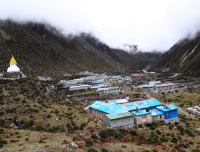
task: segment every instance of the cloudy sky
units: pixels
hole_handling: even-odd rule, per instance
[[[64,34],[84,32],[91,32],[102,41],[114,48],[123,48],[123,44],[133,44],[138,45],[139,49],[145,51],[150,51],[156,49],[160,51],[167,50],[180,39],[189,34],[193,36],[195,32],[200,29],[200,0],[0,0],[1,7],[0,8],[0,19],[5,19],[10,18],[19,21],[44,21],[62,30]]]

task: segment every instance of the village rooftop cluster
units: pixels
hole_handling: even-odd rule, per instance
[[[161,121],[168,123],[170,122],[172,123],[179,122],[178,115],[178,107],[173,104],[165,105],[165,106],[157,100],[154,98],[151,99],[134,102],[130,102],[126,99],[111,100],[107,102],[96,101],[88,107],[86,108],[90,114],[91,113],[94,116],[100,119],[109,127],[115,127],[132,125],[136,125],[149,123]]]

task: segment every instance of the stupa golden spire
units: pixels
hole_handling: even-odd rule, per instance
[[[15,63],[13,64],[17,64],[17,63],[13,55],[12,56],[12,57],[10,61],[10,64]]]

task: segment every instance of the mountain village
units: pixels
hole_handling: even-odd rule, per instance
[[[200,130],[199,126],[200,114],[200,79],[186,77],[180,73],[176,74],[149,72],[145,70],[137,71],[139,73],[129,73],[125,71],[121,71],[112,73],[105,73],[99,74],[86,71],[75,74],[68,74],[64,75],[62,80],[57,81],[50,77],[40,76],[36,78],[32,78],[30,73],[26,76],[19,68],[14,56],[12,56],[7,70],[2,73],[0,79],[1,84],[0,89],[1,94],[0,107],[0,113],[1,117],[0,122],[0,135],[1,133],[0,143],[1,151],[93,151],[97,150],[102,152],[111,151],[117,152],[130,151],[170,151],[174,152],[179,151],[198,151],[200,146]],[[36,138],[40,138],[37,142]]]

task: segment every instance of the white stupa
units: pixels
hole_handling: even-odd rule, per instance
[[[20,72],[20,70],[17,65],[17,63],[14,57],[13,58],[13,54],[12,57],[10,61],[10,66],[7,70],[7,72]]]

